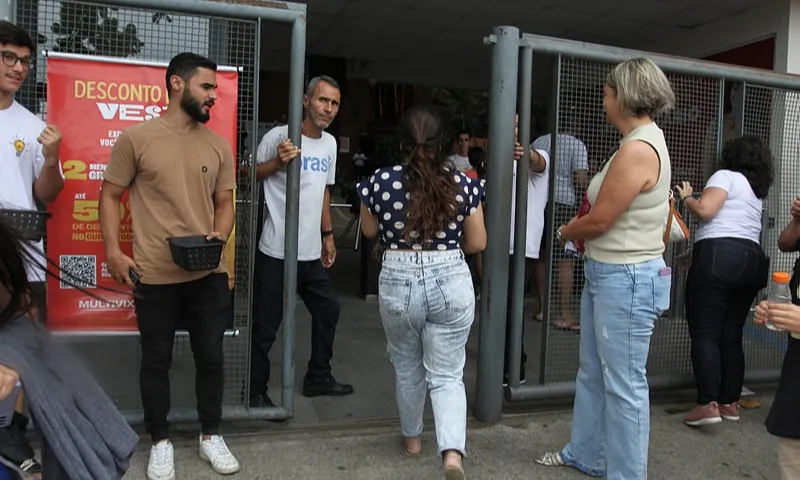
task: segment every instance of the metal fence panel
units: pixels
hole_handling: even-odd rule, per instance
[[[770,272],[781,271],[792,273],[797,253],[781,253],[777,247],[778,236],[791,218],[789,211],[792,200],[800,193],[800,173],[798,164],[800,148],[800,120],[796,113],[800,104],[800,94],[795,91],[767,88],[747,84],[744,91],[743,133],[759,136],[770,145],[775,163],[775,179],[769,195],[764,203],[765,209],[762,236],[762,244],[766,254],[770,257]],[[787,341],[786,335],[769,331],[748,322],[745,327],[746,337],[752,337],[758,341],[745,343],[745,357],[747,369],[780,369]],[[759,299],[765,298],[767,291],[763,291]]]
[[[234,327],[249,333],[252,250],[251,232],[254,225],[250,204],[255,187],[242,155],[245,147],[243,134],[252,130],[254,119],[254,75],[259,66],[254,45],[259,31],[254,20],[237,20],[162,10],[139,8],[112,9],[107,5],[68,1],[38,0],[19,0],[16,11],[17,24],[39,36],[37,63],[30,80],[17,95],[18,101],[34,112],[45,117],[45,98],[46,62],[41,52],[45,50],[123,57],[166,63],[179,52],[190,51],[207,56],[218,63],[242,68],[239,79],[238,126],[241,144],[237,145],[239,171],[237,190],[235,288],[234,294],[235,312]],[[141,409],[138,380],[140,354],[138,337],[114,337],[73,340],[79,353],[86,359],[102,386],[122,411],[136,415]],[[188,336],[176,336],[171,379],[173,409],[194,409],[196,405],[194,387],[195,369]],[[242,406],[242,392],[249,365],[247,350],[249,335],[225,338],[226,383],[223,404],[227,406]],[[251,151],[255,133],[251,133],[247,146]]]
[[[587,149],[589,178],[596,174],[618,146],[620,135],[605,119],[602,90],[606,76],[616,62],[647,55],[664,69],[676,94],[676,110],[654,119],[664,131],[671,158],[673,184],[686,179],[701,193],[708,178],[718,167],[718,160],[724,143],[744,133],[755,134],[768,142],[775,156],[776,180],[765,203],[762,243],[772,262],[771,271],[791,271],[797,254],[778,253],[776,242],[781,230],[789,220],[789,206],[800,190],[800,179],[794,170],[800,159],[800,120],[796,115],[800,102],[800,82],[796,77],[740,67],[532,35],[522,35],[520,47],[531,47],[536,54],[557,55],[554,89],[557,98],[550,118],[558,133],[571,135],[581,140]],[[573,395],[579,359],[579,334],[554,327],[556,322],[570,318],[579,320],[580,298],[583,281],[580,261],[564,260],[554,234],[556,229],[576,214],[582,190],[574,200],[564,195],[564,182],[552,181],[549,200],[549,252],[552,264],[543,330],[543,352],[540,385],[511,386],[506,397],[512,401]],[[653,334],[647,368],[654,389],[690,387],[693,372],[690,356],[690,342],[684,308],[685,281],[691,261],[692,241],[668,246],[665,255],[666,262],[673,267],[672,308],[658,320]],[[774,334],[748,321],[743,340],[747,364],[746,378],[763,381],[777,378],[786,343],[785,334]],[[554,140],[552,173],[564,169],[571,178],[570,152],[559,151]],[[694,236],[698,222],[684,211],[683,216]],[[504,73],[508,78],[518,73],[510,70]]]
[[[673,181],[686,180],[699,188],[705,182],[709,169],[704,166],[712,163],[717,153],[717,139],[719,83],[712,79],[667,72],[676,95],[677,107],[675,111],[656,120],[665,133],[670,153]],[[587,147],[590,178],[598,172],[618,147],[621,136],[606,120],[603,108],[603,84],[613,65],[566,57],[561,61],[558,132],[578,138]],[[579,344],[579,336],[574,332],[553,327],[559,322],[580,319],[580,299],[583,283],[582,262],[562,257],[560,250],[553,253],[553,279],[550,290],[549,332],[543,384],[573,381],[577,372]],[[669,312],[658,321],[653,337],[648,369],[653,374],[691,374],[688,331],[683,317]],[[572,206],[569,186],[555,181],[555,188],[551,191],[549,205],[553,205],[554,228],[567,223],[577,212],[582,192],[578,189]],[[682,312],[682,291],[690,245],[684,244],[670,247],[665,256],[676,272],[672,295],[674,312]],[[573,161],[576,152],[564,150],[556,153],[554,170],[573,170],[573,165],[563,165]],[[553,248],[560,248],[553,233]],[[692,228],[697,222],[689,221]]]

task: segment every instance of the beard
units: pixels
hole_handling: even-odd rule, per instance
[[[309,115],[308,116],[311,121],[318,129],[323,130],[327,129],[333,121],[333,119],[328,120],[321,115],[308,111]]]
[[[207,123],[210,119],[210,112],[203,112],[202,108],[206,106],[210,107],[213,106],[213,101],[200,102],[187,91],[185,91],[180,102],[180,107],[194,120],[203,124]]]

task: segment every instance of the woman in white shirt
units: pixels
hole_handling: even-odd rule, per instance
[[[744,377],[745,361],[742,343],[743,327],[757,293],[767,285],[769,263],[760,245],[760,234],[762,227],[762,200],[767,196],[774,177],[772,157],[768,148],[758,137],[746,135],[728,143],[723,151],[719,169],[709,179],[699,199],[692,198],[692,186],[686,181],[675,187],[688,211],[699,220],[686,287],[685,306],[691,341],[691,356],[698,390],[697,404],[683,420],[688,426],[701,426],[739,420],[739,401]]]

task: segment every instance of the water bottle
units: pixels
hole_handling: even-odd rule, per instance
[[[768,300],[769,304],[791,304],[792,302],[791,292],[789,287],[790,275],[785,272],[774,272],[772,275],[772,281],[769,287],[768,294]],[[764,325],[769,329],[775,331],[780,331],[780,329],[776,327],[768,321]]]

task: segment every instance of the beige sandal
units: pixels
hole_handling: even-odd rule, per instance
[[[541,458],[535,459],[535,463],[545,466],[553,467],[556,466],[566,466],[563,460],[558,452],[546,452]]]

